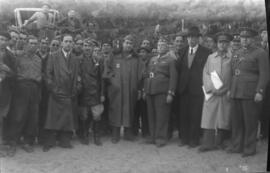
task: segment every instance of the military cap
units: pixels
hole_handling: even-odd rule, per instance
[[[240,33],[240,37],[253,37],[257,35],[258,35],[257,31],[255,31],[255,30],[248,27],[243,27],[239,29]]]
[[[124,37],[124,40],[128,40],[132,42],[136,41],[135,40],[133,36],[132,35],[128,35]]]
[[[9,40],[11,39],[11,38],[10,34],[4,31],[0,31],[0,35],[4,37]]]
[[[233,40],[233,36],[231,34],[224,32],[219,32],[214,36],[216,36],[216,40],[219,41],[224,41],[231,42],[229,41]]]
[[[199,28],[197,26],[193,26],[189,28],[187,32],[187,37],[192,36],[198,37],[202,35],[201,34]]]

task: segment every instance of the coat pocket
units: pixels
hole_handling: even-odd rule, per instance
[[[252,97],[253,98],[254,97],[256,92],[257,82],[247,82],[245,83],[245,87],[246,89],[244,91],[244,96],[248,97]]]

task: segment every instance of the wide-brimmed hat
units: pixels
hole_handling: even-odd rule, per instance
[[[189,28],[186,35],[188,36],[186,37],[192,36],[199,37],[203,34],[201,34],[199,28],[195,26],[193,26]]]
[[[251,28],[247,27],[242,27],[239,29],[240,33],[240,37],[254,37],[258,35],[258,32],[255,30]]]

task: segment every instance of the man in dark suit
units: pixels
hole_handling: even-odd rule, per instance
[[[200,130],[200,126],[202,110],[203,100],[204,97],[202,87],[202,74],[204,66],[208,56],[212,52],[199,44],[199,38],[201,35],[198,27],[191,27],[188,31],[187,35],[188,45],[179,51],[179,58],[176,64],[178,72],[178,80],[177,93],[179,97],[179,109],[180,107],[179,115],[179,119],[178,128],[180,135],[179,135],[181,140],[179,146],[189,145],[191,147],[195,147],[199,144]]]
[[[240,29],[240,34],[241,48],[233,55],[232,64],[233,75],[232,80],[230,94],[233,102],[232,109],[232,143],[227,151],[231,153],[242,153],[243,157],[251,156],[256,154],[256,139],[257,135],[259,114],[261,109],[261,106],[265,92],[266,86],[269,79],[269,62],[267,54],[264,50],[253,45],[254,40],[253,39],[258,33],[252,29],[244,27]]]

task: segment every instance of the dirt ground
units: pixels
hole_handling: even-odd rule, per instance
[[[0,172],[3,173],[231,173],[252,172],[263,172],[266,170],[267,158],[267,153],[268,143],[259,141],[258,144],[258,153],[254,157],[242,158],[240,154],[228,154],[224,151],[215,151],[204,153],[197,153],[198,148],[190,149],[186,147],[178,147],[176,137],[169,141],[168,145],[162,148],[158,148],[153,145],[144,144],[142,138],[138,138],[135,142],[130,142],[122,140],[117,144],[112,144],[109,137],[102,138],[103,146],[101,147],[96,146],[92,143],[88,146],[82,145],[76,140],[73,141],[74,149],[64,149],[57,147],[52,149],[48,152],[43,152],[41,146],[36,146],[34,153],[27,153],[19,148],[15,157],[11,158],[2,158]]]

